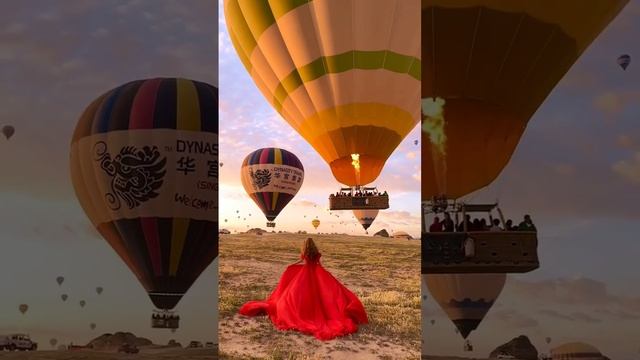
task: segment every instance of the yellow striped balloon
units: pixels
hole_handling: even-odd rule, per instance
[[[341,183],[351,186],[369,184],[378,177],[387,159],[419,120],[421,67],[420,52],[420,1],[413,0],[225,0],[225,16],[229,34],[240,58],[257,86],[269,102],[282,116],[321,156],[329,164],[335,178]]]

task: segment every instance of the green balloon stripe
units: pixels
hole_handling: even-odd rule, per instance
[[[359,51],[349,51],[341,54],[325,57],[321,57],[310,63],[300,68],[294,70],[279,84],[274,93],[273,100],[273,104],[277,111],[281,110],[284,102],[288,96],[306,82],[309,82],[328,74],[334,74],[356,69],[365,70],[376,70],[383,69],[402,74],[406,74],[419,81],[421,80],[421,60],[412,56],[399,54],[391,51]]]

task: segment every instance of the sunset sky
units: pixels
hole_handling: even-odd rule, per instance
[[[328,195],[336,192],[342,185],[335,180],[328,165],[319,155],[271,106],[260,92],[240,61],[229,39],[224,18],[223,5],[220,0],[219,21],[220,76],[221,160],[224,165],[221,171],[221,226],[232,230],[243,231],[255,227],[265,228],[266,220],[257,206],[246,194],[240,181],[240,167],[245,156],[257,149],[265,147],[279,147],[293,152],[301,161],[305,169],[304,184],[294,199],[280,214],[276,220],[277,230],[315,232],[310,221],[317,216],[321,223],[317,231],[331,233],[335,232],[364,235],[365,232],[350,211],[328,213]],[[383,228],[390,232],[405,231],[417,238],[420,232],[420,146],[413,142],[420,139],[420,128],[416,125],[388,160],[380,177],[373,183],[382,191],[387,190],[390,195],[390,210],[381,211],[369,230],[370,236]]]
[[[553,339],[552,345],[578,340],[590,343],[612,358],[632,358],[638,354],[638,328],[640,323],[640,273],[637,269],[640,252],[637,230],[640,217],[640,100],[640,43],[636,40],[640,35],[640,1],[632,0],[620,14],[583,55],[550,95],[530,121],[521,141],[507,167],[492,185],[467,197],[469,201],[492,202],[498,199],[506,217],[519,222],[525,213],[530,213],[539,231],[539,251],[541,268],[532,273],[510,277],[500,298],[478,329],[470,337],[476,348],[472,356],[485,356],[497,346],[521,334],[528,335],[540,351],[549,351],[543,340],[548,335]],[[463,341],[435,302],[429,299],[426,310],[437,323],[427,327],[426,350],[430,354],[465,354],[462,350]],[[625,72],[616,63],[617,56],[626,53],[633,58]]]
[[[270,107],[242,66],[228,38],[221,5],[208,0],[135,0],[131,1],[65,0],[64,7],[47,0],[31,0],[0,4],[0,125],[13,124],[17,131],[9,142],[0,137],[0,275],[0,333],[28,332],[46,348],[52,336],[62,343],[83,343],[103,333],[125,330],[164,344],[168,339],[209,341],[215,336],[216,267],[210,266],[177,306],[183,322],[177,334],[148,328],[152,305],[141,285],[106,242],[94,232],[76,200],[69,179],[69,142],[77,119],[89,102],[104,92],[129,80],[162,76],[186,77],[220,86],[221,227],[240,231],[265,225],[266,219],[246,194],[240,182],[240,164],[246,155],[259,147],[278,146],[294,152],[305,166],[306,179],[299,193],[276,220],[278,230],[315,232],[309,222],[318,215],[321,232],[365,233],[350,213],[328,215],[328,195],[340,187],[322,158]],[[633,0],[576,63],[532,119],[510,163],[493,185],[469,197],[472,201],[499,201],[505,215],[518,221],[524,213],[530,213],[539,230],[541,268],[533,273],[511,277],[499,301],[471,338],[480,357],[517,335],[525,334],[544,352],[543,337],[552,336],[552,345],[577,340],[593,343],[611,358],[628,358],[638,354],[638,330],[640,322],[640,288],[638,224],[640,217],[640,29],[640,0]],[[381,213],[368,232],[402,230],[418,237],[420,230],[420,147],[413,144],[421,136],[417,126],[397,148],[374,185],[391,193],[391,208]],[[463,354],[461,339],[435,302],[427,301],[428,320],[436,319],[426,334],[427,354]],[[633,57],[625,72],[615,62],[625,52]],[[17,309],[22,302],[31,307],[24,317]],[[68,278],[60,288],[54,280],[59,274]],[[59,300],[62,293],[70,294],[67,303]],[[95,286],[105,287],[102,295],[95,294]],[[77,304],[81,298],[88,302],[84,310]],[[92,321],[98,329],[90,331]]]
[[[30,333],[42,348],[49,349],[49,338],[56,337],[60,343],[81,344],[105,332],[129,331],[162,344],[173,338],[184,343],[192,340],[213,341],[216,332],[215,313],[217,270],[212,264],[176,307],[181,316],[181,329],[174,334],[164,329],[150,330],[150,317],[153,306],[142,286],[106,242],[94,232],[76,200],[69,178],[69,145],[73,129],[82,111],[92,100],[113,87],[135,79],[164,76],[185,77],[217,85],[216,2],[200,0],[175,1],[169,0],[124,1],[72,0],[62,3],[43,0],[3,3],[0,7],[0,124],[12,124],[17,130],[10,142],[0,138],[0,242],[0,281],[3,285],[0,300],[0,334],[18,331]],[[17,311],[20,303],[30,304],[30,310],[23,316]],[[68,279],[60,288],[54,280],[60,274]],[[77,302],[84,298],[88,304],[82,310]],[[105,287],[100,297],[95,292],[95,286]],[[66,303],[59,300],[62,293],[70,295]],[[91,322],[98,324],[94,332],[88,328]]]

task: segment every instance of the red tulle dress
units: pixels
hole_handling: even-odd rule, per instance
[[[319,257],[314,260],[309,260],[303,257],[305,264],[294,264],[287,267],[276,288],[266,301],[249,301],[240,308],[239,313],[246,316],[268,315],[275,326],[280,330],[295,330],[312,335],[321,340],[327,340],[357,332],[359,324],[365,324],[369,322],[364,307],[356,295],[343,285],[320,264]]]

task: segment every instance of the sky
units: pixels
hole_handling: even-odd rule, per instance
[[[584,53],[551,93],[532,118],[510,162],[493,184],[467,197],[467,201],[492,202],[497,199],[506,217],[519,222],[524,214],[530,214],[539,231],[540,269],[527,274],[510,275],[498,302],[470,338],[475,346],[474,356],[485,356],[497,346],[521,334],[527,334],[540,351],[548,352],[544,337],[552,337],[552,347],[568,341],[583,341],[594,345],[611,358],[636,358],[639,350],[638,331],[640,324],[640,274],[637,260],[640,255],[637,227],[640,216],[640,100],[640,42],[636,41],[640,34],[640,1],[633,0]],[[462,350],[463,342],[434,300],[426,301],[428,317],[436,319],[436,325],[427,327],[426,348],[429,354],[465,354]],[[618,66],[615,59],[621,54],[630,54],[633,60],[625,72]]]
[[[82,344],[104,332],[129,331],[162,344],[173,338],[184,343],[191,340],[213,341],[216,331],[217,271],[215,263],[205,271],[176,308],[181,317],[181,328],[174,335],[163,329],[152,330],[149,325],[152,305],[141,285],[116,254],[92,228],[75,198],[69,177],[69,145],[73,129],[82,111],[95,98],[116,86],[135,79],[167,76],[188,78],[218,85],[218,62],[215,36],[217,11],[216,2],[201,0],[106,1],[92,0],[67,0],[64,4],[43,0],[3,2],[0,10],[0,125],[11,124],[17,129],[10,141],[0,140],[0,244],[0,281],[3,285],[0,301],[0,333],[27,332],[46,349],[52,336],[60,343]],[[17,311],[20,303],[28,303],[30,308],[24,316]],[[55,280],[59,274],[67,278],[60,288]],[[96,286],[102,286],[104,291],[99,297],[95,292]],[[65,303],[59,298],[63,292],[70,296]],[[83,309],[77,304],[82,298],[88,303]],[[90,332],[89,323],[95,323],[97,328]]]
[[[356,234],[365,236],[365,232],[350,211],[328,212],[328,196],[343,186],[335,180],[328,165],[320,156],[270,105],[256,86],[239,59],[227,33],[222,1],[219,2],[220,106],[220,147],[222,167],[220,181],[221,225],[232,231],[242,231],[256,227],[266,228],[266,220],[260,210],[246,194],[240,180],[240,168],[245,157],[254,150],[265,147],[279,147],[293,152],[301,161],[305,170],[304,183],[294,199],[284,209],[276,219],[276,230]],[[389,232],[404,231],[416,238],[420,235],[420,183],[420,145],[413,142],[420,139],[420,128],[417,124],[387,161],[381,174],[372,185],[390,194],[390,209],[381,211],[367,232],[371,235],[384,228]],[[312,226],[311,220],[317,217],[322,222],[316,231]]]
[[[267,103],[243,68],[227,36],[221,8],[205,0],[104,1],[67,0],[63,8],[45,0],[33,0],[0,5],[0,125],[13,124],[17,132],[10,141],[0,140],[0,244],[0,282],[4,284],[0,304],[0,333],[27,331],[43,345],[53,336],[61,342],[82,343],[105,332],[127,330],[161,343],[170,339],[208,341],[215,331],[215,264],[207,269],[177,307],[182,316],[181,329],[175,334],[149,328],[150,303],[142,287],[107,244],[93,230],[75,199],[68,175],[69,140],[78,117],[91,100],[115,86],[135,79],[160,76],[179,76],[220,85],[221,221],[228,219],[228,229],[242,231],[247,227],[264,227],[265,219],[243,190],[239,180],[240,164],[245,155],[259,147],[279,146],[294,152],[305,166],[306,179],[299,193],[277,218],[277,229],[312,231],[310,220],[317,215],[322,222],[319,231],[364,234],[354,219],[343,213],[339,219],[327,214],[327,196],[339,187],[323,160]],[[639,0],[633,0],[575,64],[532,118],[511,162],[492,186],[468,197],[476,201],[499,201],[506,215],[514,219],[530,212],[539,230],[541,268],[529,274],[511,276],[498,303],[472,337],[479,355],[520,334],[526,334],[543,351],[542,338],[551,336],[554,344],[575,340],[590,342],[612,358],[628,358],[638,352],[637,331],[640,320],[640,275],[636,269],[640,246],[636,234],[640,197],[640,72],[634,56],[640,54]],[[420,137],[418,127],[409,134],[388,161],[376,184],[391,194],[391,208],[380,214],[369,231],[400,230],[419,235],[420,154],[413,142]],[[461,354],[462,342],[436,304],[430,300],[426,304],[429,318],[437,319],[426,335],[428,354]],[[626,72],[617,67],[616,58],[625,52],[633,57]],[[17,310],[22,302],[31,307],[24,317]],[[54,278],[61,274],[68,280],[59,288]],[[66,303],[59,299],[62,292],[71,296]],[[105,287],[102,295],[95,294],[95,286]],[[83,310],[77,304],[81,298],[88,302]],[[215,39],[215,16],[220,30]],[[95,331],[88,330],[91,322],[98,324]],[[216,39],[220,56],[216,56]]]

